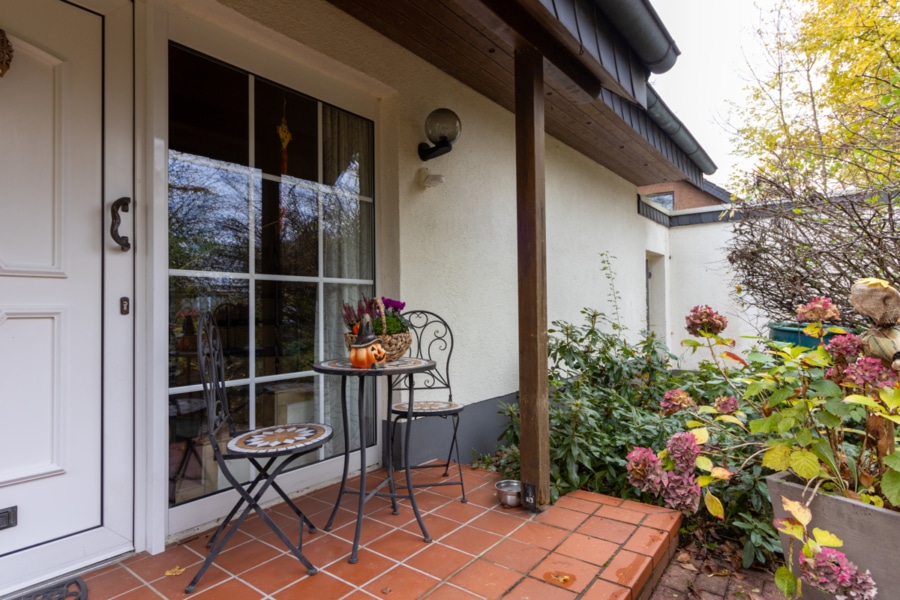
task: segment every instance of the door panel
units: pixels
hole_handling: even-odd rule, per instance
[[[104,2],[100,13],[58,0],[0,0],[0,25],[10,37],[15,52],[11,68],[0,82],[0,215],[0,408],[4,417],[0,422],[0,510],[16,506],[17,525],[0,530],[0,595],[132,548],[132,507],[133,317],[118,315],[118,296],[131,296],[133,285],[133,257],[110,249],[104,218],[116,195],[132,195],[131,2]],[[120,374],[105,377],[104,356],[115,356]],[[111,172],[103,151],[128,165]],[[118,474],[114,486],[109,483],[109,473]],[[115,67],[120,77],[107,76]]]

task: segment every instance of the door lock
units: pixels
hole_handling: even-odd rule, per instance
[[[128,315],[130,312],[130,299],[127,297],[120,297],[120,315]]]

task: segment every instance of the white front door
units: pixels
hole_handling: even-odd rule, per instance
[[[0,81],[0,487],[0,596],[133,549],[133,323],[132,310],[134,249],[126,251],[111,239],[111,206],[117,198],[133,196],[133,115],[132,3],[128,0],[0,0],[0,23],[15,51],[9,70]],[[134,205],[121,219],[120,234],[133,237]]]

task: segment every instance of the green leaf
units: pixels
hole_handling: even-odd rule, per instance
[[[900,405],[900,396],[896,387],[882,387],[879,391],[879,396],[891,412],[895,411]]]
[[[713,414],[718,412],[713,406],[707,405],[702,405],[697,409],[698,413],[703,414]]]
[[[794,396],[795,392],[793,388],[781,388],[774,391],[769,398],[769,406],[774,408],[778,406],[788,399]]]
[[[799,450],[791,452],[789,460],[791,468],[796,474],[805,479],[808,480],[818,476],[820,470],[819,465],[819,459],[811,452],[807,450]]]
[[[763,455],[762,465],[774,471],[781,471],[786,470],[790,467],[790,462],[789,458],[792,450],[787,446],[779,445],[771,448]]]
[[[900,472],[892,469],[886,471],[882,477],[881,484],[881,490],[886,499],[893,505],[900,505]]]
[[[884,464],[897,471],[900,471],[900,452],[895,451],[895,452],[891,454],[884,457],[883,460]]]
[[[841,418],[826,410],[821,410],[816,412],[815,417],[818,422],[825,427],[832,428],[836,428],[840,426],[842,422]]]
[[[780,566],[775,573],[775,583],[779,590],[787,597],[793,597],[797,589],[797,579],[786,566]]]
[[[681,345],[685,347],[697,348],[702,346],[703,345],[699,342],[695,340],[688,339],[684,339],[683,341],[682,339]]]
[[[755,558],[755,547],[749,538],[744,545],[742,557],[742,565],[744,569],[748,569],[752,565]]]
[[[686,426],[691,428],[696,427],[701,427],[705,425],[703,422],[694,420],[693,420],[686,422]]]
[[[823,438],[818,438],[812,443],[811,452],[817,456],[821,462],[826,464],[830,469],[833,474],[838,474],[839,470],[831,446],[827,440]]]
[[[843,398],[843,392],[839,385],[832,381],[827,379],[816,379],[811,382],[809,387],[817,392],[818,395],[827,398]]]
[[[777,425],[777,413],[762,419],[758,419],[754,420],[749,423],[750,429],[752,433],[770,433],[774,431]]]
[[[842,417],[846,417],[850,416],[852,408],[850,405],[845,404],[842,400],[834,399],[825,402],[824,408],[831,413]]]
[[[805,428],[801,428],[796,432],[795,437],[797,444],[804,447],[808,446],[813,442],[812,433],[809,429]]]

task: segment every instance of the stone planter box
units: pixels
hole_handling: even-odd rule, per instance
[[[897,536],[900,531],[900,513],[840,497],[818,494],[811,503],[812,520],[808,528],[818,527],[836,534],[845,544],[839,549],[863,571],[870,571],[879,593],[879,598],[892,598],[900,591],[900,570],[897,566],[898,545]],[[791,516],[782,508],[780,500],[782,496],[795,501],[802,501],[803,486],[788,473],[783,472],[766,477],[775,518],[787,518]],[[833,597],[811,588],[804,581],[803,596],[804,600],[827,600]],[[794,542],[794,565],[797,570],[799,550],[803,544]],[[783,551],[786,557],[789,546],[789,538],[781,533]]]

